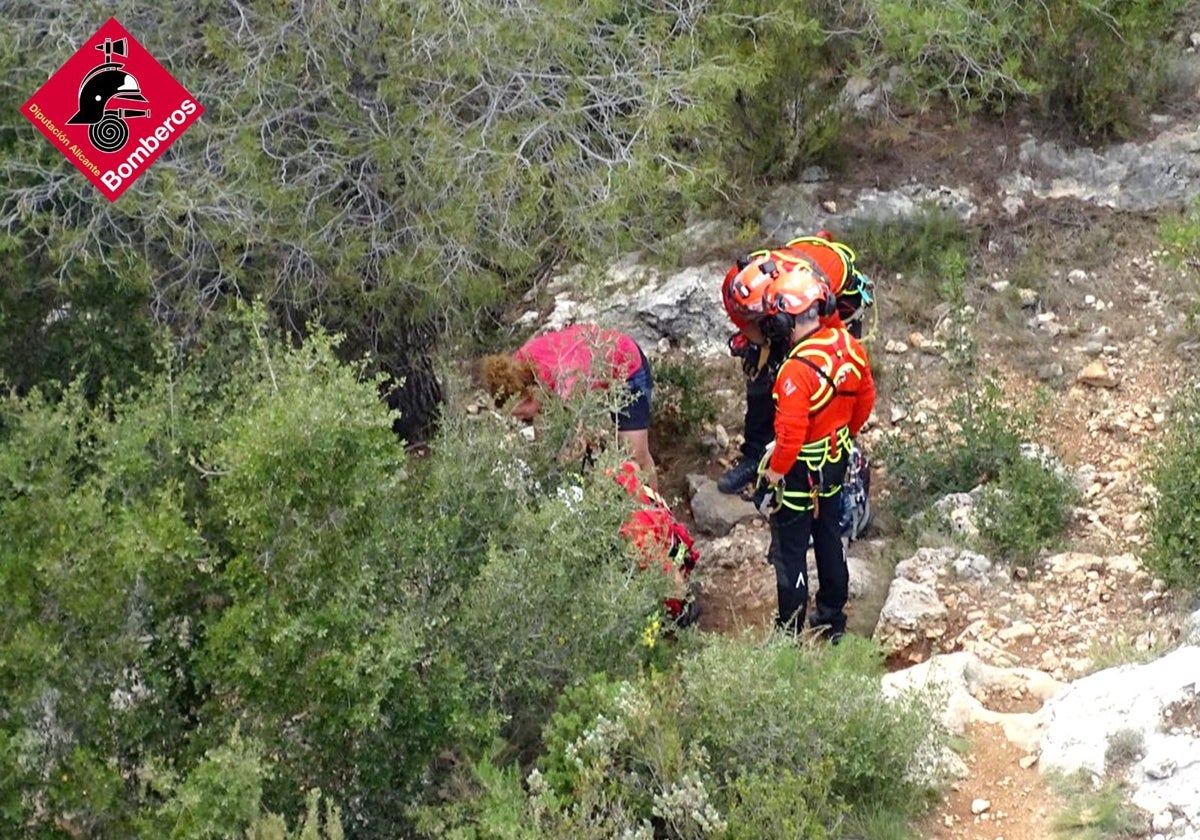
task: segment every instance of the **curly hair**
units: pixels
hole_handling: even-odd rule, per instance
[[[509,399],[514,396],[525,398],[532,395],[535,378],[532,366],[527,362],[517,361],[509,354],[496,354],[483,357],[479,364],[479,375],[484,388],[491,394],[497,407],[501,407]]]

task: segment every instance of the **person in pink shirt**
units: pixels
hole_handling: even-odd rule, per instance
[[[530,421],[541,411],[541,394],[546,391],[566,400],[581,387],[588,389],[607,388],[614,382],[624,382],[633,400],[614,415],[619,437],[626,443],[631,455],[652,487],[657,487],[655,465],[649,449],[649,434],[653,381],[649,363],[639,345],[629,336],[612,329],[605,330],[593,324],[577,324],[558,330],[553,330],[532,338],[513,353],[488,355],[480,361],[480,374],[484,385],[500,407],[513,398],[518,399],[511,409],[513,416]]]

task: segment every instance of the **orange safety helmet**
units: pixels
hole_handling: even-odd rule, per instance
[[[815,307],[818,318],[829,318],[836,310],[836,299],[825,282],[817,275],[809,264],[802,262],[787,266],[771,280],[764,292],[764,331],[775,340],[787,341],[797,318]]]
[[[763,295],[772,278],[772,272],[777,272],[777,264],[770,259],[771,253],[764,251],[758,251],[740,258],[726,275],[722,290],[723,303],[731,319],[740,327],[751,321],[756,320],[764,314],[764,304]]]
[[[809,262],[829,286],[835,296],[841,296],[855,270],[856,255],[850,247],[843,243],[834,241],[829,231],[821,230],[814,235],[796,237],[785,243],[784,250],[795,255],[796,259]]]

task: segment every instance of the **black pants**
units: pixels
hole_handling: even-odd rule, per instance
[[[848,456],[844,452],[839,461],[825,465],[819,475],[811,472],[799,464],[786,475],[786,486],[793,491],[814,485],[835,493],[819,498],[815,518],[812,510],[795,510],[785,506],[773,515],[770,522],[772,538],[768,558],[776,570],[778,603],[777,626],[797,634],[804,626],[809,590],[807,575],[807,550],[811,535],[819,580],[811,623],[813,627],[827,626],[828,634],[845,633],[846,619],[844,609],[848,596],[848,569],[840,534],[841,485],[846,471]]]
[[[744,421],[744,441],[741,447],[743,457],[756,461],[761,459],[766,447],[774,438],[774,424],[775,408],[772,392],[775,372],[768,366],[761,371],[757,377],[747,381],[746,392],[746,407]]]
[[[766,446],[774,439],[774,426],[775,408],[772,391],[776,376],[787,352],[782,348],[772,345],[767,363],[755,377],[747,380],[746,391],[746,406],[743,431],[744,441],[741,447],[741,451],[744,458],[755,461],[760,460],[765,451]]]

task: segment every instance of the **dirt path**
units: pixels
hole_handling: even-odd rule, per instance
[[[1065,805],[1060,797],[1041,775],[1025,754],[1013,747],[998,728],[984,725],[975,725],[968,731],[969,749],[962,757],[969,771],[968,777],[954,786],[947,794],[941,806],[917,827],[921,837],[932,840],[1046,840],[1054,836],[1053,820]]]
[[[1138,555],[1146,543],[1145,510],[1148,455],[1161,439],[1170,397],[1197,363],[1168,334],[1167,326],[1197,299],[1196,271],[1169,268],[1155,248],[1154,229],[1087,210],[1079,215],[1120,230],[1109,237],[1091,225],[1063,226],[1042,270],[1053,279],[1040,288],[1037,303],[1015,314],[999,293],[990,301],[986,290],[1009,276],[1037,221],[993,219],[987,226],[994,258],[985,257],[970,282],[981,314],[975,328],[981,366],[998,372],[1008,396],[1019,402],[1048,394],[1037,437],[1069,466],[1090,478],[1062,549],[1105,556]],[[987,648],[999,663],[1038,669],[1064,681],[1170,643],[1170,621],[1181,604],[1135,564],[1085,564],[1048,575],[1034,565],[1014,570],[1008,582],[976,590],[966,586],[945,595],[949,618],[942,651]],[[1051,824],[1065,804],[1039,773],[1035,758],[1008,743],[999,729],[976,725],[963,758],[969,771],[918,828],[921,837],[939,840],[1040,840],[1057,836]],[[938,184],[968,183],[986,196],[999,172],[972,166],[973,160],[993,160],[997,145],[1014,146],[1018,138],[1007,126],[926,142],[930,130],[913,130],[905,141],[857,170],[866,183],[883,187],[935,171]],[[719,632],[768,627],[774,612],[773,575],[759,559],[756,565],[711,569],[702,627]],[[895,387],[896,376],[881,378],[876,424],[885,423],[897,401],[935,413],[951,398],[943,378],[913,375],[903,393]],[[886,281],[879,290],[880,328],[871,352],[888,368],[915,362],[935,367],[915,353],[887,358],[882,351],[888,340],[907,341],[913,331],[928,326],[895,320]],[[1032,711],[1028,698],[988,698],[993,711]],[[739,405],[728,405],[725,415],[731,432],[739,429]],[[1099,378],[1087,385],[1076,380],[1086,368]],[[721,467],[710,461],[707,473],[715,476]],[[867,634],[869,619],[856,628]]]

